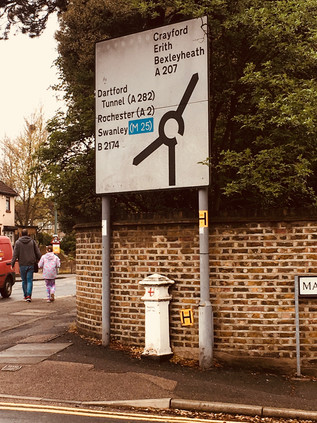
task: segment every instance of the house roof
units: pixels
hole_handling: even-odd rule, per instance
[[[10,196],[16,196],[18,195],[17,192],[7,185],[1,181],[0,182],[0,194],[4,194]]]

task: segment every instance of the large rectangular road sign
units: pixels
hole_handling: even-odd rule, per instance
[[[208,103],[208,59],[207,22],[206,18],[198,18],[114,39],[107,40],[96,43],[96,193],[101,194],[173,188],[200,187],[209,185],[209,167],[198,163],[209,156]]]

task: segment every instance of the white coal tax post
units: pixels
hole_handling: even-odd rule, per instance
[[[95,119],[96,143],[96,193],[103,195],[103,203],[108,211],[109,194],[114,193],[197,187],[205,193],[209,183],[209,168],[199,163],[209,157],[208,63],[207,17],[202,17],[113,39],[97,42],[95,52],[96,60],[95,101],[96,115]],[[103,214],[103,229],[107,227],[110,216]],[[106,228],[103,232],[103,237],[109,236]],[[109,298],[109,290],[103,295]],[[208,304],[209,299],[204,298],[204,303]],[[204,234],[209,235],[206,227]]]

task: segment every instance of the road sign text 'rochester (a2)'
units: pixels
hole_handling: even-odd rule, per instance
[[[207,19],[204,17],[190,20],[118,38],[106,40],[96,43],[96,193],[101,194],[175,188],[200,187],[209,185],[209,168],[199,163],[209,156],[208,103],[208,56]]]

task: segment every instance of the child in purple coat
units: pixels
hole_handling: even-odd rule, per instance
[[[54,301],[55,291],[55,281],[57,274],[57,270],[60,266],[60,259],[53,253],[53,249],[51,245],[46,247],[47,253],[41,257],[38,266],[39,268],[43,268],[43,276],[45,280],[48,298],[47,301],[48,302]]]

